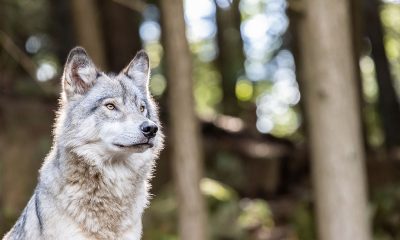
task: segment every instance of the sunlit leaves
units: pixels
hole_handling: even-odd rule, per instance
[[[150,83],[150,89],[151,93],[155,96],[159,96],[163,94],[166,88],[166,80],[163,75],[159,74],[155,74],[154,76],[153,74]]]
[[[371,57],[367,56],[363,56],[360,61],[360,67],[363,80],[363,91],[365,100],[369,103],[373,103],[377,101],[378,95],[378,88],[377,84],[376,79],[375,65]]]
[[[227,201],[233,198],[234,191],[227,186],[224,185],[215,180],[208,178],[203,178],[200,183],[200,188],[203,194],[207,196],[211,196],[220,201]]]
[[[222,92],[220,86],[220,76],[212,64],[196,62],[194,70],[194,78],[195,82],[194,87],[194,94],[196,102],[196,107],[197,111],[201,114],[211,114],[216,113],[216,108],[218,104],[222,98]]]
[[[400,27],[399,29],[400,23],[400,4],[391,3],[387,3],[382,5],[381,12],[381,18],[384,28],[385,35],[384,40],[385,47],[388,59],[391,65],[391,73],[393,74],[395,81],[395,86],[398,94],[400,94]]]
[[[252,99],[253,95],[253,85],[251,81],[246,80],[242,79],[244,80],[239,80],[236,84],[236,95],[239,100],[244,101],[248,101]]]
[[[239,225],[244,228],[250,229],[262,226],[267,227],[273,227],[274,225],[272,214],[268,205],[266,201],[259,199],[252,200],[248,199],[244,199],[240,202],[242,211],[238,219]]]

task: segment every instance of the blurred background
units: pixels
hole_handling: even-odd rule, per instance
[[[313,157],[318,158],[318,133],[326,133],[318,121],[336,122],[337,112],[324,111],[322,104],[337,104],[314,99],[312,86],[319,86],[313,79],[324,81],[324,71],[320,64],[331,63],[336,56],[350,67],[351,75],[340,71],[341,67],[332,67],[333,71],[339,70],[337,81],[348,85],[351,93],[343,96],[343,101],[353,103],[340,108],[355,124],[356,141],[347,141],[345,135],[340,139],[360,152],[361,167],[355,170],[362,175],[356,189],[367,188],[366,200],[360,193],[360,207],[368,200],[366,214],[370,222],[371,238],[379,240],[400,239],[400,30],[400,0],[365,0],[335,1],[317,0],[313,5],[311,0],[161,0],[75,0],[68,1],[32,0],[0,0],[0,236],[11,227],[30,197],[37,182],[38,170],[52,143],[51,133],[60,90],[60,78],[68,51],[77,44],[85,47],[97,66],[107,72],[119,72],[141,48],[145,49],[150,57],[152,72],[150,90],[160,106],[160,112],[166,135],[166,147],[158,161],[152,184],[153,199],[144,216],[144,239],[185,239],[185,228],[181,208],[197,208],[202,216],[185,216],[191,219],[208,219],[197,227],[206,232],[206,239],[240,240],[318,239],[319,228],[325,220],[316,218],[316,205],[324,206],[323,199],[313,190],[324,175],[312,174]],[[200,141],[189,144],[174,144],[174,123],[187,115],[194,114],[194,127],[187,130],[189,137]],[[187,187],[195,187],[201,193],[199,203],[182,204]],[[180,147],[195,149],[186,159],[174,160]],[[194,185],[179,183],[185,173],[198,178]],[[337,96],[336,87],[327,87],[322,97]],[[324,40],[323,32],[335,43],[345,43],[343,49]],[[343,20],[345,24],[330,28],[326,22]],[[328,147],[335,148],[335,142],[329,143],[330,136],[322,136]],[[193,112],[179,108],[179,102],[186,102]],[[175,88],[180,82],[189,82],[184,91]],[[343,126],[329,125],[340,133]],[[330,51],[318,51],[325,44]],[[345,37],[336,42],[334,36]],[[184,165],[180,161],[194,164]]]

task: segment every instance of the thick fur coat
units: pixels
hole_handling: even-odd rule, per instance
[[[107,75],[97,69],[83,48],[77,47],[71,51],[66,63],[62,80],[62,91],[59,109],[54,131],[54,141],[53,146],[40,171],[39,181],[32,197],[15,225],[2,240],[71,239],[75,240],[106,239],[137,240],[141,238],[142,228],[142,213],[148,204],[149,192],[149,184],[155,160],[162,148],[163,140],[156,106],[149,93],[148,84],[150,74],[149,59],[144,51],[139,52],[127,67],[117,75]]]

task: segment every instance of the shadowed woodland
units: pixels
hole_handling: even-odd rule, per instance
[[[158,104],[166,138],[166,147],[159,158],[152,183],[153,200],[145,213],[143,239],[174,240],[199,240],[212,239],[235,240],[247,239],[256,240],[373,240],[399,240],[400,234],[400,0],[178,0],[79,0],[61,1],[39,0],[0,0],[0,237],[12,226],[30,197],[37,182],[38,170],[52,143],[52,129],[60,91],[60,78],[68,52],[76,45],[83,46],[99,68],[109,72],[119,72],[140,49],[145,49],[150,57],[152,72],[150,89]]]

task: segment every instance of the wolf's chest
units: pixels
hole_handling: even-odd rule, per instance
[[[69,183],[63,188],[58,197],[58,199],[68,215],[78,224],[81,229],[97,239],[118,239],[118,236],[126,232],[135,225],[140,224],[140,218],[147,201],[147,192],[143,183],[138,183],[126,176],[110,177],[99,176],[95,177],[86,175],[74,179],[70,179]]]

